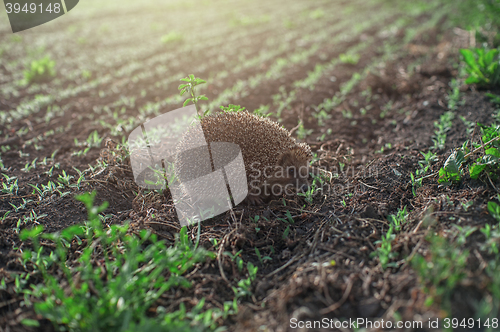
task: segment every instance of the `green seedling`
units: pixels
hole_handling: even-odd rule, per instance
[[[14,229],[15,232],[19,234],[20,228],[23,224],[24,225],[28,224],[29,222],[37,224],[39,224],[38,220],[40,220],[42,218],[47,216],[47,214],[43,214],[39,215],[33,210],[31,210],[30,214],[23,217],[23,219],[18,219],[16,226]]]
[[[452,121],[454,118],[454,112],[449,111],[440,116],[440,120],[435,122],[434,125],[436,127],[435,134],[433,139],[434,145],[431,149],[437,149],[441,150],[444,149],[446,141],[446,133],[451,129],[452,125]]]
[[[183,35],[177,32],[174,31],[162,36],[161,39],[160,39],[163,44],[167,44],[175,42],[180,41],[183,39]]]
[[[461,202],[461,204],[464,210],[467,212],[468,210],[474,203],[473,201],[470,201],[466,202]]]
[[[30,163],[26,163],[24,168],[20,169],[24,172],[28,173],[32,170],[30,169],[36,169],[36,163],[38,158],[36,158]]]
[[[242,258],[240,257],[242,252],[242,249],[235,254],[234,255],[231,253],[226,251],[222,254],[228,256],[232,261],[236,262],[236,265],[238,269],[238,271],[242,271],[244,266],[244,262]]]
[[[57,181],[61,184],[65,186],[69,186],[70,184],[71,179],[75,178],[74,177],[74,176],[67,174],[64,169],[61,174],[59,174]]]
[[[448,310],[450,306],[450,300],[455,288],[466,276],[465,269],[469,254],[469,250],[462,250],[457,244],[437,235],[431,235],[426,238],[430,245],[429,252],[425,257],[419,254],[415,255],[410,262],[424,284],[424,290],[428,295],[425,303],[428,307],[436,300],[441,300],[445,310]]]
[[[51,59],[48,55],[43,58],[39,60],[35,60],[31,62],[29,68],[24,71],[24,79],[26,84],[36,82],[40,82],[48,79],[54,77],[56,73],[54,68],[55,66],[55,61],[51,60]]]
[[[323,126],[325,125],[325,121],[331,118],[332,116],[329,114],[323,109],[321,109],[321,110],[312,114],[314,118],[316,118],[318,122],[318,126]]]
[[[422,184],[424,176],[427,172],[430,166],[428,165],[424,167],[416,170],[415,169],[415,174],[411,173],[410,172],[410,176],[412,187],[412,193],[415,198],[417,194],[416,190],[422,186]]]
[[[195,91],[195,87],[202,84],[206,83],[206,81],[199,78],[195,78],[195,77],[192,73],[187,77],[180,80],[187,83],[183,84],[180,84],[178,88],[180,91],[180,95],[183,96],[187,91],[191,97],[186,99],[182,106],[186,106],[189,102],[193,102],[198,112],[200,112],[199,105],[198,106],[199,101],[204,100],[208,100],[208,98],[203,95],[197,96]],[[206,112],[202,115],[204,115],[208,112]]]
[[[484,155],[478,158],[469,168],[470,177],[473,179],[477,179],[480,175],[485,174],[495,181],[498,177],[500,172],[500,134],[500,126],[493,126],[489,127],[478,123],[482,130],[483,134],[481,138],[482,142],[483,142],[482,147],[484,147]]]
[[[389,262],[398,256],[398,254],[392,251],[392,242],[395,238],[395,235],[393,234],[394,226],[391,224],[386,234],[382,236],[381,240],[374,242],[378,245],[376,251],[371,253],[370,257],[378,256],[381,265],[384,270],[388,267],[396,267],[398,266],[396,262]]]
[[[460,83],[457,79],[453,78],[450,82],[449,85],[451,88],[451,90],[447,96],[448,102],[448,109],[452,111],[454,111],[457,109],[458,105],[462,105],[464,103],[460,101]]]
[[[344,54],[340,54],[339,57],[340,62],[347,64],[355,65],[359,62],[360,56],[359,54],[348,54],[342,53]]]
[[[500,95],[496,95],[491,93],[486,93],[485,95],[489,97],[491,102],[495,104],[500,104]]]
[[[492,201],[489,201],[487,205],[490,215],[498,222],[500,222],[500,206],[496,203]]]
[[[426,153],[425,153],[421,151],[420,152],[424,158],[424,160],[419,160],[418,163],[421,168],[423,168],[426,166],[430,166],[433,162],[437,161],[437,154],[431,151],[429,151]]]
[[[282,218],[278,217],[277,219],[286,223],[293,224],[294,224],[294,220],[289,210],[287,210],[285,214],[287,218],[287,219]]]
[[[308,189],[304,192],[298,192],[297,195],[303,197],[305,197],[304,198],[308,204],[312,204],[315,195],[320,188],[318,188],[318,184],[322,186],[324,182],[323,175],[318,175],[312,174],[310,175],[314,178],[311,184]],[[286,212],[289,213],[289,211]]]
[[[60,184],[60,183],[56,185],[54,182],[50,181],[46,184],[48,185],[41,184],[39,185],[43,188],[38,188],[38,184],[34,185],[33,184],[29,184],[33,189],[32,193],[38,195],[40,199],[44,198],[47,194],[53,194],[54,192],[58,192],[61,196],[62,198],[62,193],[58,190],[64,188],[64,185]]]
[[[0,218],[0,222],[1,222],[3,223],[6,219],[7,217],[12,211],[8,211],[1,217]]]
[[[224,107],[225,106],[220,106],[220,109],[225,112],[240,112],[245,110],[245,107],[240,107],[242,106],[238,105],[229,104],[228,106]]]
[[[443,167],[439,170],[439,174],[438,183],[446,185],[450,185],[450,184],[459,182],[462,176],[462,172],[461,167],[465,159],[465,154],[463,149],[456,149],[448,158],[445,163]]]
[[[245,279],[238,281],[237,286],[238,287],[232,287],[233,291],[235,295],[235,300],[239,299],[239,298],[252,295],[251,289],[251,285],[254,280],[256,279],[256,275],[258,268],[255,266],[250,262],[248,262],[247,265],[247,269],[249,277]]]
[[[8,203],[14,208],[15,212],[17,212],[24,209],[28,203],[33,202],[30,199],[26,200],[23,198],[22,197],[23,202],[18,206],[10,202]]]
[[[471,121],[468,121],[464,116],[460,115],[459,116],[459,117],[465,126],[466,128],[467,134],[470,135],[473,131],[475,126],[475,122]]]
[[[309,13],[309,17],[314,20],[321,18],[325,15],[325,13],[323,9],[319,8],[314,10]]]
[[[395,215],[390,215],[388,216],[388,220],[393,226],[395,231],[400,231],[402,226],[407,223],[407,219],[406,219],[408,215],[407,208],[405,205],[403,209],[399,209]]]
[[[391,100],[381,108],[380,118],[385,118],[385,117],[391,109],[392,111],[393,105],[393,101]]]
[[[256,246],[255,248],[255,252],[259,261],[262,264],[260,265],[264,265],[265,261],[268,260],[272,260],[272,258],[268,256],[266,256],[262,257],[258,248]]]
[[[18,179],[14,177],[13,177],[10,179],[15,178],[15,182],[14,180],[11,184],[10,181],[4,182],[2,182],[2,187],[0,191],[2,193],[12,195],[17,195],[18,189],[19,189],[18,184]],[[5,174],[2,175],[6,176]]]
[[[482,250],[487,252],[491,255],[492,254],[497,255],[499,254],[499,250],[498,243],[500,239],[500,229],[498,225],[499,224],[492,226],[490,224],[486,224],[483,228],[480,229],[480,232],[483,233],[486,239],[486,242],[480,245],[481,249]]]
[[[299,120],[297,131],[297,138],[301,140],[303,140],[308,136],[312,134],[313,130],[314,129],[305,129],[304,125],[302,120]]]

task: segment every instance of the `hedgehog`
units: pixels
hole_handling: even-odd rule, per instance
[[[256,116],[245,111],[237,112],[221,112],[203,117],[201,121],[201,126],[207,143],[216,142],[226,142],[238,145],[241,150],[247,179],[248,189],[247,203],[253,205],[261,204],[270,198],[286,194],[291,194],[309,189],[309,163],[312,158],[312,153],[308,144],[296,142],[288,130],[268,118]],[[194,164],[204,156],[191,153],[188,158],[180,158],[182,152],[192,147],[199,147],[198,136],[192,134],[200,126],[189,129],[178,145],[175,163],[176,173],[190,173],[184,171]]]

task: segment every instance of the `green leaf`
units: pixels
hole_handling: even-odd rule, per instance
[[[21,322],[23,325],[33,327],[39,327],[40,325],[38,321],[37,320],[29,319],[23,319]]]
[[[61,231],[61,237],[67,240],[71,240],[76,236],[81,236],[85,233],[83,229],[80,225],[75,225],[68,227]]]
[[[484,55],[484,62],[486,66],[490,65],[495,60],[493,59],[497,56],[498,52],[496,49],[492,49]]]
[[[479,83],[480,81],[477,77],[473,76],[469,76],[465,81],[465,83],[469,85]]]
[[[455,150],[448,158],[445,163],[443,167],[439,171],[439,176],[438,183],[450,184],[448,182],[457,182],[461,180],[460,167],[464,160],[464,154],[462,150]]]
[[[473,164],[469,169],[470,177],[473,179],[477,179],[482,171],[483,171],[486,166],[487,165],[483,165]]]
[[[487,205],[489,211],[492,216],[498,221],[500,221],[500,206],[494,202],[493,201],[489,201]]]
[[[500,158],[500,151],[496,148],[490,148],[486,150],[485,149],[485,154],[494,156],[498,158]]]
[[[470,67],[474,70],[477,71],[475,70],[479,71],[474,54],[471,50],[467,49],[461,49],[460,52],[463,56],[466,63]]]
[[[23,241],[27,240],[29,238],[31,239],[36,237],[41,233],[42,233],[44,228],[43,225],[38,225],[30,229],[23,229],[20,234],[20,239]]]

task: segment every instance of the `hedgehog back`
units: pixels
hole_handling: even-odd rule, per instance
[[[223,112],[212,115],[208,115],[201,120],[201,125],[207,142],[228,142],[237,144],[240,147],[245,165],[248,184],[252,181],[258,180],[262,184],[265,179],[263,170],[267,167],[276,165],[279,156],[284,152],[297,146],[296,141],[292,138],[287,130],[271,120],[253,115],[245,111],[241,112]],[[180,144],[184,149],[193,143],[190,137],[194,137],[196,129],[192,127],[182,140]],[[182,169],[185,162],[179,161],[177,165]],[[272,169],[268,168],[267,173],[269,176]],[[256,177],[258,173],[256,170],[260,170],[260,177]]]
[[[271,120],[253,115],[245,111],[241,112],[228,112],[220,113],[203,118],[201,123],[207,142],[229,142],[237,144],[241,149],[248,180],[255,179],[250,177],[251,174],[256,175],[255,169],[259,169],[261,173],[260,182],[264,180],[263,172],[265,167],[275,165],[279,156],[284,152],[296,146],[296,142],[290,135],[288,131]]]

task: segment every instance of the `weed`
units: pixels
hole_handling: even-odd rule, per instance
[[[463,208],[465,211],[466,213],[468,210],[474,203],[473,201],[468,201],[470,202],[461,202],[461,204]]]
[[[187,84],[180,84],[178,88],[181,96],[188,92],[192,96],[186,100],[183,104],[184,108],[189,102],[193,102],[198,112],[201,112],[197,103],[201,100],[209,100],[205,95],[196,96],[195,89],[196,86],[206,83],[206,81],[199,78],[195,78],[195,77],[192,73],[187,77],[180,80]]]
[[[22,220],[20,219],[17,220],[16,226],[13,230],[17,233],[19,233],[21,225],[25,225],[29,223],[29,222],[37,224],[39,224],[38,220],[40,220],[42,218],[47,216],[47,214],[41,214],[39,215],[33,210],[30,211],[29,215],[24,216]]]
[[[15,177],[8,177],[7,175],[3,174],[2,173],[7,180],[6,182],[2,182],[2,187],[0,190],[1,194],[2,193],[13,195],[17,195],[18,189],[19,189],[18,184],[18,179]]]
[[[35,60],[31,62],[29,68],[24,71],[24,79],[26,84],[43,81],[55,76],[56,73],[54,68],[55,66],[55,61],[51,60],[51,59],[48,55],[43,58],[39,60]]]
[[[462,176],[462,172],[461,167],[465,159],[464,149],[456,149],[447,159],[443,167],[439,169],[439,173],[438,183],[446,185],[449,185],[460,181]]]
[[[38,158],[36,158],[30,163],[26,163],[24,168],[20,169],[24,172],[28,173],[32,170],[30,169],[36,169],[36,163]]]
[[[355,65],[359,62],[360,56],[359,54],[347,54],[343,53],[339,55],[339,60],[343,63],[348,64]]]
[[[430,166],[432,162],[438,161],[437,160],[437,154],[432,152],[433,151],[429,151],[426,153],[420,151],[420,152],[424,158],[424,160],[419,160],[418,163],[421,168],[423,168],[426,166]]]
[[[388,218],[389,222],[394,226],[394,230],[396,231],[400,231],[401,230],[401,226],[405,224],[407,221],[406,219],[408,215],[407,209],[406,205],[403,209],[399,209],[395,215],[389,215]]]
[[[317,19],[322,18],[325,14],[324,10],[320,8],[314,10],[309,13],[309,17],[314,20]]]
[[[475,126],[475,122],[471,121],[468,121],[464,116],[460,115],[459,116],[459,117],[463,123],[466,127],[467,136],[468,135],[470,135],[473,131]]]
[[[23,198],[22,197],[23,203],[20,204],[20,206],[16,206],[16,205],[10,202],[8,203],[14,208],[15,212],[18,212],[19,210],[23,210],[26,206],[28,203],[32,202],[32,200],[26,200]]]
[[[449,111],[440,116],[440,120],[435,122],[434,125],[437,129],[435,130],[435,134],[433,138],[434,146],[430,149],[437,149],[441,150],[444,149],[446,141],[446,133],[451,129],[452,125],[452,121],[454,118],[454,112]]]
[[[486,93],[485,95],[489,97],[491,102],[496,104],[500,104],[500,95],[496,95],[491,93]]]
[[[239,105],[228,104],[230,105],[225,107],[224,106],[220,106],[220,109],[225,112],[240,112],[245,110],[245,107],[242,107]]]
[[[161,39],[160,39],[162,43],[166,44],[175,42],[179,41],[183,39],[183,35],[177,32],[174,31],[162,36]]]
[[[384,118],[391,109],[392,111],[393,105],[393,101],[391,100],[381,108],[380,118]]]
[[[228,256],[231,260],[232,261],[236,262],[237,269],[241,272],[243,270],[244,262],[242,258],[240,257],[241,255],[242,250],[238,251],[234,256],[232,253],[228,252],[227,251],[223,253],[224,255]]]
[[[299,122],[297,130],[297,138],[301,140],[305,139],[308,136],[312,134],[313,130],[314,129],[305,129],[302,120],[299,120]]]
[[[264,265],[264,262],[267,260],[272,260],[272,258],[268,256],[264,256],[262,257],[258,248],[256,246],[255,248],[255,252],[259,261],[262,264],[260,265]]]
[[[469,254],[469,250],[463,250],[455,243],[451,243],[446,239],[438,235],[431,235],[426,238],[430,245],[429,252],[425,257],[419,254],[415,255],[411,261],[413,267],[425,285],[424,289],[429,295],[425,303],[429,306],[436,300],[442,300],[446,310],[450,305],[449,301],[455,288],[466,276],[465,271]]]
[[[472,49],[461,49],[460,52],[462,55],[466,64],[466,70],[469,74],[469,76],[464,83],[469,84],[476,84],[482,87],[494,87],[500,85],[500,59],[499,55],[500,51],[499,49],[493,49],[489,50],[481,48],[474,48]]]
[[[386,234],[382,236],[381,240],[374,242],[378,245],[376,251],[371,253],[370,257],[378,256],[381,265],[384,270],[388,267],[398,267],[397,263],[389,261],[398,256],[398,254],[392,251],[392,242],[396,236],[393,234],[394,226],[391,224]]]
[[[316,175],[312,174],[313,180],[307,191],[303,192],[298,192],[297,195],[300,196],[304,197],[304,198],[308,204],[312,204],[314,196],[316,195],[318,189],[317,184],[317,183],[322,184],[323,182],[321,175]]]
[[[59,174],[57,181],[65,186],[69,186],[70,184],[71,179],[75,178],[74,177],[74,176],[67,174],[64,169],[61,174]]]
[[[471,165],[469,169],[470,177],[473,179],[477,179],[483,174],[496,181],[500,173],[500,135],[500,126],[490,126],[490,127],[477,123],[482,130],[483,134],[481,138],[482,142],[483,142],[480,147],[484,149],[484,155],[478,158],[475,163]]]
[[[489,212],[494,219],[498,222],[500,222],[500,206],[496,203],[492,201],[489,201],[487,205],[488,209]]]
[[[452,111],[456,110],[459,104],[463,104],[463,102],[460,102],[460,83],[457,79],[453,78],[450,82],[449,84],[451,88],[451,90],[447,97],[448,101],[448,109]]]
[[[201,248],[194,248],[189,240],[186,227],[182,228],[174,246],[167,248],[163,241],[158,241],[155,235],[144,230],[140,232],[139,236],[127,234],[128,225],[114,225],[105,230],[98,216],[107,206],[107,202],[97,208],[93,206],[95,193],[76,196],[88,208],[88,220],[84,226],[75,225],[55,233],[43,233],[43,226],[38,226],[30,230],[23,230],[20,237],[24,241],[31,238],[35,251],[25,250],[22,256],[23,265],[30,264],[41,277],[43,282],[28,289],[23,286],[27,283],[23,275],[16,277],[17,291],[23,293],[28,304],[34,299],[34,308],[37,313],[57,325],[63,325],[72,330],[87,331],[128,331],[149,329],[152,325],[160,329],[167,327],[176,330],[188,330],[189,324],[215,328],[212,310],[202,313],[203,299],[189,314],[181,303],[180,310],[168,312],[159,308],[156,319],[146,313],[153,303],[165,292],[179,284],[187,288],[190,284],[181,275],[197,263],[214,256]],[[71,250],[71,243],[74,239],[79,245],[84,244],[74,263],[68,264],[67,260]],[[58,269],[68,287],[63,289],[57,278],[49,273],[49,270]],[[54,242],[54,250],[47,254],[46,247],[40,246],[40,238]],[[100,253],[104,256],[100,264],[94,264],[94,255]],[[165,278],[164,271],[169,271],[169,277]],[[215,316],[221,316],[222,312]]]

